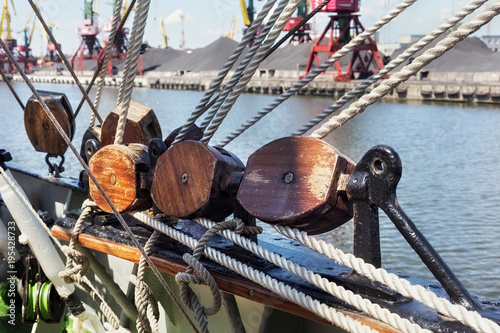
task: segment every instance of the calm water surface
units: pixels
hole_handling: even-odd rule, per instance
[[[402,206],[464,284],[474,293],[500,298],[500,130],[500,107],[452,104],[391,103],[383,102],[373,106],[326,138],[328,142],[357,162],[369,148],[380,143],[394,147],[400,155],[403,165],[403,175],[398,187],[398,197]],[[226,147],[245,162],[250,154],[269,141],[288,135],[333,101],[327,98],[295,97],[284,104]],[[33,150],[25,133],[22,112],[5,85],[0,83],[1,118],[0,125],[0,148],[10,150],[16,162],[36,171],[45,172],[44,155]],[[172,130],[181,126],[202,96],[200,92],[136,89],[133,96],[134,100],[152,107],[160,120],[164,137]],[[389,220],[381,212],[381,234],[383,266],[432,280],[432,277]],[[273,100],[272,96],[243,94],[212,142],[217,142],[238,125]],[[352,224],[347,224],[338,230],[321,237],[347,250],[351,250]],[[38,84],[37,89],[65,92],[75,109],[81,96],[76,86]],[[89,120],[89,108],[85,107],[78,119],[74,143],[78,148]],[[106,115],[114,106],[118,89],[106,88],[100,112]],[[76,176],[80,169],[75,158],[68,153],[65,174]],[[14,83],[23,101],[27,101],[31,94],[23,83]]]

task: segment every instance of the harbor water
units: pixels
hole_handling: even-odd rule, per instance
[[[398,187],[398,199],[403,208],[464,284],[471,292],[495,298],[500,298],[500,113],[500,107],[474,104],[412,103],[380,102],[372,106],[329,136],[325,140],[355,161],[359,160],[368,149],[378,144],[385,144],[393,147],[400,155],[403,165],[403,175]],[[278,138],[287,136],[334,101],[330,98],[301,96],[292,98],[225,147],[237,155],[245,162],[250,154],[266,143]],[[48,173],[43,154],[35,152],[29,141],[25,131],[22,111],[5,84],[0,82],[0,148],[10,150],[16,164],[41,173]],[[176,127],[181,126],[202,97],[203,92],[137,89],[133,93],[133,100],[153,108],[161,124],[164,138]],[[411,275],[432,279],[431,275],[388,218],[381,212],[381,237],[383,266]],[[265,95],[242,95],[211,142],[215,144],[243,122],[270,103],[276,97]],[[352,248],[352,222],[320,237],[348,251]],[[64,92],[75,109],[82,96],[76,86],[38,84],[37,89]],[[81,138],[88,125],[90,112],[86,105],[76,121],[75,147],[80,150]],[[104,116],[114,108],[118,88],[105,88],[100,113]],[[76,177],[81,169],[75,157],[67,151],[64,175]],[[23,101],[27,101],[32,94],[23,83],[13,83]]]

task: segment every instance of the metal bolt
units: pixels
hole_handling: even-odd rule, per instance
[[[184,172],[181,177],[181,181],[183,184],[187,184],[189,176],[186,172]]]
[[[49,124],[48,123],[44,123],[43,122],[42,127],[47,130],[48,128],[49,130]]]
[[[284,175],[283,180],[286,184],[290,184],[292,182],[294,178],[294,174],[291,172],[289,172]]]
[[[116,177],[115,175],[111,175],[110,177],[110,181],[111,185],[114,185],[116,182]]]
[[[253,290],[249,290],[248,293],[248,295],[252,297],[254,295],[254,291]]]

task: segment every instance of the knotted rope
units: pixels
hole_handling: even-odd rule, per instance
[[[138,317],[136,323],[137,330],[139,333],[150,332],[159,332],[158,323],[159,313],[158,304],[150,288],[143,280],[147,263],[143,255],[141,257],[136,277],[131,276],[131,282],[136,286],[135,293],[135,300],[138,310]],[[152,248],[158,239],[161,233],[155,230],[147,242],[144,248],[147,254],[149,255]]]
[[[186,306],[193,311],[202,331],[208,333],[208,329],[205,317],[214,315],[221,309],[221,293],[213,277],[199,260],[204,252],[207,244],[212,237],[222,230],[232,230],[236,233],[253,234],[258,234],[262,232],[262,228],[251,226],[245,226],[242,220],[238,219],[234,219],[229,221],[219,222],[208,229],[198,242],[193,252],[193,256],[187,253],[182,257],[188,265],[186,272],[176,274],[176,281],[180,287],[180,296]],[[213,296],[213,303],[212,307],[208,308],[203,307],[200,302],[198,297],[188,284],[195,284],[208,286]]]

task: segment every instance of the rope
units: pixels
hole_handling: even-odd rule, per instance
[[[364,111],[367,107],[380,99],[393,89],[399,85],[432,61],[438,58],[451,48],[489,22],[494,17],[500,13],[500,2],[496,2],[485,9],[484,12],[478,15],[471,21],[463,25],[440,42],[434,47],[426,51],[418,57],[410,64],[406,66],[399,72],[393,75],[391,78],[384,81],[367,95],[360,98],[360,100],[354,103],[348,108],[344,110],[338,115],[331,118],[318,129],[310,135],[316,138],[323,138],[336,129],[344,124],[358,114]]]
[[[158,325],[159,312],[158,308],[158,304],[149,286],[143,281],[146,267],[147,267],[146,261],[143,256],[141,256],[136,277],[133,282],[136,287],[135,292],[135,300],[138,310],[138,317],[136,323],[137,330],[139,333],[150,332],[159,332]],[[155,230],[147,242],[144,248],[146,253],[150,254],[152,248],[157,241],[161,233]]]
[[[238,82],[244,74],[244,73],[271,30],[274,24],[290,0],[282,0],[274,10],[272,16],[254,41],[247,54],[236,70],[234,75],[225,87],[223,91],[220,95],[216,104],[212,108],[205,118],[200,126],[201,131],[205,131],[208,126]]]
[[[195,316],[203,332],[209,333],[205,317],[214,315],[221,309],[221,293],[213,277],[203,265],[199,261],[210,239],[215,235],[222,230],[232,229],[239,233],[257,234],[262,232],[262,228],[251,226],[245,226],[241,220],[235,220],[231,221],[226,221],[211,225],[205,233],[200,239],[195,247],[192,255],[186,253],[183,257],[184,261],[189,264],[185,273],[177,273],[176,280],[180,287],[180,295],[185,305],[190,309],[195,312]],[[211,308],[206,308],[202,307],[199,299],[190,287],[189,283],[196,284],[206,284],[209,288],[213,297],[213,304]],[[197,272],[197,276],[192,274]]]
[[[132,30],[130,42],[130,46],[127,52],[127,56],[125,61],[124,70],[125,75],[119,90],[117,104],[120,108],[120,113],[114,143],[117,144],[121,144],[123,140],[124,131],[133,88],[136,75],[142,42],[145,31],[146,23],[151,0],[138,0]]]
[[[172,299],[180,311],[194,331],[198,332],[196,327],[178,301],[170,287],[166,283],[158,269],[145,252],[144,249],[135,236],[132,231],[114,205],[110,199],[77,150],[43,99],[20,67],[19,63],[15,59],[3,40],[0,37],[0,45],[4,50],[5,53],[23,78],[25,82],[39,102],[45,112],[59,133],[87,174],[107,203],[111,208],[114,214],[134,244],[145,258],[145,259],[162,286]]]
[[[294,263],[290,260],[261,246],[249,239],[242,237],[236,233],[229,230],[220,230],[219,234],[252,253],[259,256],[306,281],[363,312],[403,332],[423,332],[430,333],[430,331],[423,329],[419,326],[410,322],[409,320],[401,318],[400,316],[385,309],[367,299],[364,299],[360,296],[355,294],[351,291],[344,288],[299,265]],[[207,228],[213,227],[215,223],[205,218],[201,218],[194,221]]]
[[[101,72],[101,71],[105,64],[106,66],[108,65],[104,63],[104,57],[99,63],[97,68],[95,71],[90,83],[89,84],[86,91],[88,95],[89,94],[97,78]],[[121,21],[120,25],[117,30],[117,31],[121,31],[123,28],[131,12],[135,5],[136,0],[132,0],[129,7],[122,20]],[[85,101],[85,98],[82,98],[75,112],[74,118],[75,117],[76,119],[76,117],[79,113]],[[105,47],[107,48],[110,43]],[[110,38],[111,40],[111,35]],[[94,103],[95,105],[95,100]]]
[[[332,0],[323,0],[320,4],[316,6],[316,8],[312,11],[298,24],[293,28],[283,37],[268,51],[263,60],[267,59],[271,54],[275,51],[289,38],[293,35],[301,28],[314,16],[325,6]]]
[[[20,106],[23,111],[25,110],[25,107],[23,103],[17,94],[10,81],[5,74],[1,67],[3,66],[0,66],[0,75],[1,75],[4,82],[5,82]]]
[[[98,110],[100,102],[106,74],[106,70],[102,70],[105,64],[107,67],[110,60],[112,51],[116,36],[120,30],[117,30],[118,23],[121,18],[121,9],[123,4],[123,0],[116,1],[111,30],[112,31],[108,39],[103,60],[97,65],[100,66],[100,75],[94,100],[94,105],[97,111]],[[95,116],[96,115],[92,114],[90,120],[89,127],[93,127],[95,124]],[[96,73],[99,73],[97,70]]]
[[[465,6],[460,12],[456,13],[453,17],[448,19],[434,30],[407,49],[397,57],[389,62],[385,67],[375,74],[371,76],[356,87],[333,104],[324,110],[318,115],[292,134],[292,136],[298,136],[304,134],[320,122],[343,106],[348,102],[361,94],[371,85],[376,82],[408,59],[417,52],[454,26],[465,17],[470,14],[482,5],[489,0],[474,0]]]
[[[257,17],[247,31],[240,42],[227,61],[218,75],[210,85],[209,88],[205,93],[202,99],[197,106],[178,134],[172,145],[174,145],[183,140],[185,136],[191,127],[200,116],[206,112],[207,108],[207,104],[218,89],[226,76],[250,41],[254,36],[257,30],[277,0],[268,0],[259,13]],[[217,97],[213,102],[219,98]]]
[[[206,245],[204,254],[212,260],[230,269],[264,287],[284,298],[294,303],[299,305],[323,318],[332,324],[350,332],[362,333],[367,332],[375,332],[367,326],[362,324],[351,317],[347,316],[333,308],[309,296],[304,294],[264,273],[250,267]],[[191,237],[167,225],[166,225],[142,212],[133,212],[132,216],[146,224],[164,233],[170,237],[193,249],[197,246],[198,241]]]
[[[261,48],[246,70],[243,76],[233,90],[218,113],[213,121],[207,129],[201,141],[204,143],[208,143],[213,136],[244,89],[265,57],[267,52],[272,46],[296,9],[302,0],[292,0],[279,19]],[[286,1],[282,1],[276,10],[282,6],[286,6]],[[267,23],[271,25],[271,20]]]
[[[363,32],[354,38],[340,50],[334,54],[322,64],[313,69],[310,73],[283,93],[269,105],[252,118],[248,120],[219,143],[215,147],[223,147],[233,140],[266,115],[272,111],[282,103],[297,92],[341,58],[351,51],[377,31],[396,17],[407,8],[413,4],[416,0],[405,0],[399,4],[371,26]]]
[[[66,66],[80,90],[83,96],[88,103],[100,123],[102,123],[102,119],[97,110],[94,106],[89,97],[87,93],[84,89],[80,81],[76,75],[66,57],[62,51],[60,47],[46,23],[37,7],[33,2],[33,0],[28,0],[33,10],[42,24],[45,31],[56,48],[59,55],[61,59]]]
[[[385,270],[374,266],[351,254],[346,254],[332,245],[307,235],[307,233],[287,227],[275,226],[275,229],[281,234],[302,244],[319,253],[324,255],[342,265],[354,270],[359,274],[377,282],[381,283],[403,295],[414,299],[444,315],[453,318],[465,325],[473,328],[478,332],[490,333],[491,332],[500,332],[500,327],[492,321],[486,318],[481,317],[477,312],[468,310],[464,307],[458,304],[452,304],[449,300],[439,297],[432,292],[419,285],[413,285],[408,281],[399,277],[393,273],[389,273]]]

